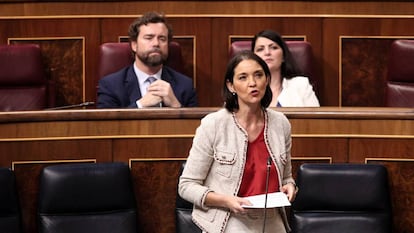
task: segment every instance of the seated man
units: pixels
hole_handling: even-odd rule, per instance
[[[131,65],[104,77],[99,81],[97,105],[98,108],[134,108],[159,107],[163,106],[168,107],[193,107],[198,105],[196,93],[190,78],[168,67],[163,65],[168,56],[168,44],[172,37],[172,29],[166,22],[164,16],[150,11],[134,21],[129,28],[129,35],[130,45],[135,57],[135,62]]]

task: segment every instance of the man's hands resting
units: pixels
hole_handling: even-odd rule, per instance
[[[162,102],[164,106],[177,108],[181,107],[181,104],[177,99],[169,83],[163,80],[158,80],[154,82],[148,87],[147,92],[139,101],[141,107],[150,107],[159,106]]]

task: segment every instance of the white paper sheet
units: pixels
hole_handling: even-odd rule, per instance
[[[288,199],[286,194],[281,192],[277,192],[273,193],[269,193],[267,199],[267,204],[266,208],[272,208],[286,206],[290,206],[291,204]],[[245,198],[249,200],[253,205],[251,206],[244,205],[241,207],[248,208],[264,208],[265,198],[265,194],[260,194],[262,195],[257,195],[246,197]]]

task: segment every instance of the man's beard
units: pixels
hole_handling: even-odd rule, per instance
[[[144,64],[151,67],[155,67],[160,65],[164,63],[167,59],[167,57],[168,55],[162,53],[160,50],[155,49],[147,52],[137,53],[137,56],[140,61]],[[150,56],[148,55],[155,52],[157,52],[160,54]]]

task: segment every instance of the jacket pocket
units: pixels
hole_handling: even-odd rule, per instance
[[[210,208],[207,210],[203,210],[196,208],[193,210],[193,214],[196,216],[197,216],[205,221],[212,222],[215,220],[216,216],[218,210],[215,208]],[[198,219],[197,217],[196,219]]]
[[[234,162],[235,164],[236,158],[236,153],[234,152],[229,152],[221,150],[215,150],[214,153],[214,159],[216,162],[216,172],[221,175],[225,177],[230,177],[233,167]]]

